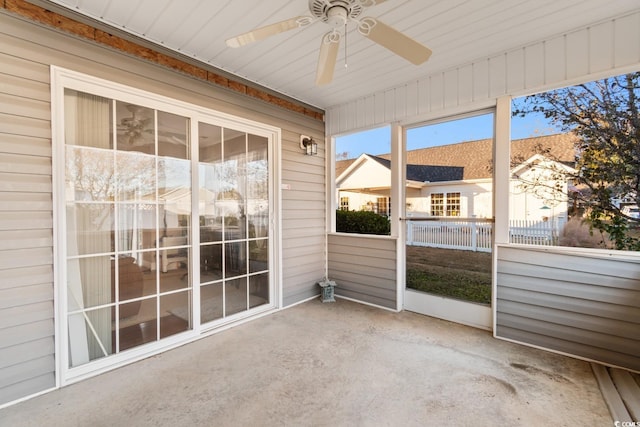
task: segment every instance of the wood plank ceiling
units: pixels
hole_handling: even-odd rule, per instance
[[[249,30],[300,15],[310,15],[307,0],[132,0],[47,0],[37,4],[53,3],[142,38],[319,108],[326,108],[346,102],[478,59],[521,47],[551,36],[567,32],[638,10],[638,0],[446,0],[389,0],[366,9],[362,16],[376,17],[434,50],[430,60],[419,66],[415,66],[358,34],[353,23],[349,27],[346,44],[342,42],[333,82],[326,86],[316,87],[314,82],[321,37],[328,31],[327,23],[317,22],[307,27],[290,31],[234,50],[226,46],[225,39]]]

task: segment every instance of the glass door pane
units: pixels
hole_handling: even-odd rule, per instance
[[[190,145],[188,133],[189,119],[142,106],[66,89],[65,94],[65,134],[66,146],[65,169],[67,288],[67,314],[69,338],[69,366],[74,367],[191,329],[191,277],[189,273],[190,259],[191,176]]]
[[[134,94],[122,92],[122,99],[107,98],[66,88],[64,94],[64,207],[61,212],[64,228],[61,232],[65,260],[59,276],[68,341],[63,344],[71,378],[86,372],[92,362],[111,357],[115,362],[137,356],[135,350],[152,351],[161,347],[158,341],[188,331],[176,340],[193,337],[195,324],[250,316],[274,307],[271,264],[273,248],[272,209],[273,185],[270,168],[272,143],[277,133],[265,129],[254,132],[201,122],[195,129],[187,111],[181,115],[158,108],[160,101],[140,97],[140,104],[132,101]],[[165,102],[166,109],[175,111],[184,108]],[[201,319],[193,319],[194,306],[199,308]],[[194,277],[200,292],[193,293]],[[192,137],[198,138],[197,155]],[[130,352],[122,357],[112,357],[122,352]],[[193,182],[198,182],[197,192],[193,191]]]
[[[269,166],[267,138],[206,123],[199,123],[199,201],[200,250],[201,322],[205,323],[249,310],[255,307],[270,303],[269,266],[269,199]]]

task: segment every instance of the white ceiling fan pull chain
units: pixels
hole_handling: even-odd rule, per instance
[[[344,63],[345,69],[348,68],[347,57],[347,23],[345,23],[344,36],[344,55],[345,55],[344,59]]]

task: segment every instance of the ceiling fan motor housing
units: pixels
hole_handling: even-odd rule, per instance
[[[356,18],[362,13],[363,9],[361,3],[357,0],[309,0],[309,8],[313,16],[334,27],[343,26],[349,21]]]
[[[327,10],[327,18],[326,22],[330,25],[334,27],[343,26],[347,23],[347,10],[340,6],[334,6]]]

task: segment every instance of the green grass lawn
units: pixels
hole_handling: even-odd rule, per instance
[[[491,304],[491,254],[487,253],[407,246],[407,266],[406,275],[408,288],[430,293],[478,303]]]

